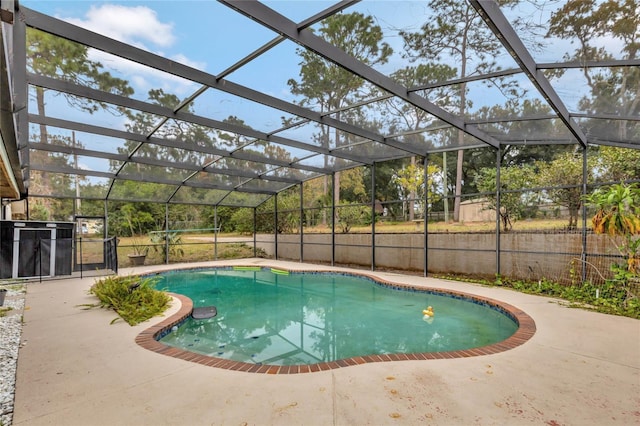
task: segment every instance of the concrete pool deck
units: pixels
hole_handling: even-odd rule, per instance
[[[520,308],[535,319],[537,331],[527,343],[503,353],[467,358],[372,363],[313,373],[289,375],[254,374],[204,366],[148,351],[134,343],[137,335],[163,317],[132,327],[121,321],[110,324],[117,314],[101,309],[82,310],[79,305],[96,302],[87,292],[96,278],[70,279],[28,284],[22,339],[24,344],[19,353],[13,425],[304,425],[426,424],[437,425],[508,425],[531,424],[565,425],[640,424],[640,321],[568,308],[549,298],[522,294],[505,289],[392,273],[366,272],[394,282],[455,290],[500,300]],[[213,262],[201,265],[260,265],[296,269],[332,270],[337,268],[261,259],[247,259],[239,261]],[[163,267],[140,267],[135,273],[167,269]],[[177,311],[180,306],[172,306],[169,313]],[[135,272],[129,268],[120,274]]]

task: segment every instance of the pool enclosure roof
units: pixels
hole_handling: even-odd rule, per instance
[[[279,192],[308,180],[354,167],[413,156],[480,147],[495,149],[508,145],[548,144],[605,145],[640,149],[640,62],[636,52],[640,39],[636,2],[616,2],[621,9],[608,15],[620,25],[587,19],[603,2],[594,1],[586,11],[561,12],[570,2],[525,1],[504,7],[495,1],[452,2],[467,20],[457,24],[451,11],[450,39],[440,38],[441,49],[426,49],[425,24],[443,23],[425,1],[245,1],[115,2],[109,3],[16,1],[2,0],[2,165],[0,197],[14,199],[32,196],[256,207]],[[380,28],[379,51],[367,50],[343,29],[350,24],[336,17],[357,12],[371,24]],[[99,65],[100,78],[90,69],[64,68],[75,56]],[[80,50],[53,46],[62,39],[81,45]],[[70,184],[41,185],[44,178]]]

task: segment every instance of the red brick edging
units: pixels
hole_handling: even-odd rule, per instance
[[[291,374],[317,372],[373,362],[462,358],[494,354],[510,350],[527,342],[536,333],[536,326],[534,320],[523,311],[509,304],[492,299],[460,292],[409,285],[391,282],[364,273],[362,274],[351,274],[367,277],[381,284],[409,290],[432,290],[459,296],[498,307],[509,315],[517,322],[519,326],[515,333],[508,338],[500,342],[476,348],[455,351],[399,354],[366,355],[333,361],[307,365],[296,365],[286,366],[254,364],[224,359],[196,353],[163,344],[156,339],[167,332],[174,326],[180,323],[190,316],[193,310],[193,301],[184,295],[169,293],[181,302],[181,307],[177,312],[159,323],[148,328],[139,334],[135,340],[137,344],[144,348],[157,353],[204,365],[225,369],[256,373],[277,374]],[[299,271],[295,272],[319,272],[317,271]]]

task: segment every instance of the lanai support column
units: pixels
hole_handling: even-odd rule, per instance
[[[586,276],[587,268],[586,270],[587,252],[587,208],[585,198],[587,194],[587,189],[588,183],[587,179],[588,175],[587,152],[588,148],[586,145],[582,147],[582,195],[583,202],[582,203],[582,238],[581,267],[581,277],[583,284],[586,280]]]
[[[109,221],[108,212],[108,201],[109,200],[105,199],[103,204],[104,210],[103,236],[103,241],[107,240],[108,232],[108,225]],[[117,244],[118,238],[114,238],[115,263],[113,266],[116,275],[118,271],[118,261]],[[81,278],[82,276],[82,269],[81,271]]]
[[[165,264],[169,265],[169,203],[165,203],[165,236],[164,240],[165,248]]]
[[[372,220],[371,229],[371,270],[375,272],[375,265],[376,253],[375,234],[376,214],[375,207],[376,203],[375,190],[375,162],[373,162],[371,166],[371,216]]]
[[[499,145],[496,151],[496,233],[495,231],[496,239],[496,273],[498,277],[501,273],[501,265],[500,261],[501,249],[500,238],[501,240],[500,228],[501,224],[500,217],[500,206],[501,184],[500,179],[501,157],[501,150]]]
[[[428,277],[428,214],[429,198],[428,194],[429,192],[428,169],[429,154],[427,153],[424,159],[424,180],[425,184],[424,205],[423,211],[424,221],[424,250],[423,261],[424,269],[423,273],[424,277]],[[445,198],[445,206],[447,201]]]
[[[278,260],[278,196],[277,192],[274,196],[274,248],[275,260]]]
[[[332,202],[331,207],[331,265],[334,266],[335,264],[335,231],[336,213],[335,196],[334,196],[336,188],[335,187],[335,172],[333,172],[331,182],[331,198]]]
[[[72,215],[74,219],[74,221],[77,221],[78,210],[77,207],[77,202],[78,198],[74,198],[73,201],[74,201],[72,204]],[[1,204],[1,198],[0,200],[0,206]],[[4,210],[4,206],[2,209]]]
[[[103,229],[103,239],[106,239],[108,235],[108,225],[109,221],[108,214],[108,200],[104,199],[104,217],[105,219]]]
[[[13,6],[12,43],[10,56],[13,61],[13,72],[11,72],[10,77],[13,81],[13,114],[15,126],[15,135],[18,147],[18,152],[23,164],[30,164],[29,137],[28,102],[26,35],[26,25],[20,14],[18,1],[14,1]],[[22,170],[22,177],[26,187],[31,179],[30,168],[26,168]],[[30,220],[29,199],[27,197],[27,207],[26,209],[27,219]],[[9,90],[7,87],[2,90]]]
[[[257,255],[257,229],[256,225],[257,219],[257,209],[255,206],[253,209],[253,243],[254,249],[253,254],[255,258]]]
[[[304,250],[303,235],[303,231],[304,225],[303,227],[304,218],[303,187],[303,181],[300,184],[300,220],[299,226],[300,238],[300,246],[299,251],[300,263],[304,262],[303,261]]]
[[[214,205],[214,260],[217,260],[218,256],[218,254],[217,239],[219,230],[218,229],[217,209],[217,205]],[[254,245],[254,258],[255,256],[255,243]]]

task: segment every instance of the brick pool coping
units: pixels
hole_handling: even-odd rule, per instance
[[[366,355],[308,365],[298,365],[284,366],[248,363],[199,354],[163,344],[157,339],[169,332],[173,326],[180,324],[190,316],[193,310],[193,301],[186,296],[173,293],[169,294],[181,302],[179,310],[171,316],[141,332],[135,340],[138,345],[156,353],[212,367],[254,373],[279,374],[292,374],[318,372],[374,362],[463,358],[494,354],[510,350],[527,342],[537,332],[534,320],[523,311],[509,304],[492,299],[467,293],[408,284],[397,283],[364,273],[309,270],[296,270],[289,272],[312,273],[336,273],[368,278],[379,284],[409,291],[431,291],[447,295],[457,296],[497,308],[517,322],[518,328],[514,334],[500,342],[476,348],[442,352]]]

